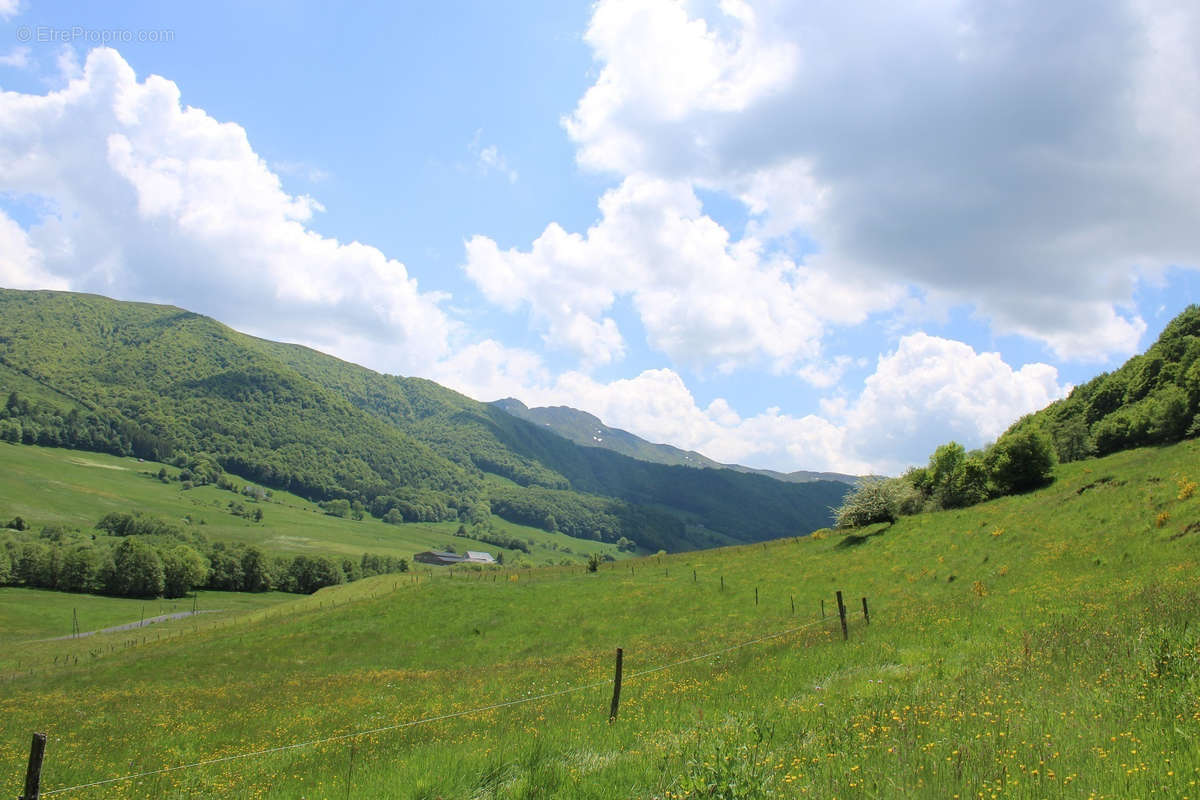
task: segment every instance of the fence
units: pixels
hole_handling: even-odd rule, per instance
[[[427,717],[299,742],[150,770],[44,791],[40,790],[40,779],[47,740],[46,733],[34,733],[25,778],[25,790],[18,800],[33,800],[171,773],[342,741],[349,741],[380,733],[415,727],[488,712],[612,685],[613,690],[608,719],[610,723],[618,718],[621,687],[624,681],[632,680],[687,664],[705,660],[773,640],[783,638],[820,625],[825,621],[823,600],[821,617],[801,625],[762,635],[748,640],[623,675],[624,650],[616,649],[616,664],[613,678],[444,714]],[[843,638],[848,640],[847,612],[840,589],[836,595]],[[867,598],[862,597],[864,622],[870,623]],[[758,592],[756,587],[754,604],[758,605]],[[794,613],[794,596],[790,602]]]

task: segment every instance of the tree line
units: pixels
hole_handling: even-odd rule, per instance
[[[408,561],[402,558],[366,553],[357,559],[318,555],[270,556],[256,546],[239,543],[209,542],[203,535],[154,516],[134,511],[108,513],[96,524],[95,533],[48,525],[35,533],[19,517],[9,521],[0,541],[0,584],[124,597],[182,597],[194,589],[259,592],[272,590],[308,594],[326,586],[336,585],[375,575],[408,571]]]
[[[1052,482],[1056,456],[1050,436],[1039,430],[1009,431],[988,448],[969,452],[959,443],[953,441],[937,447],[926,466],[911,468],[899,477],[865,480],[849,494],[835,511],[835,525],[841,529],[883,522],[893,522],[902,516],[931,511],[966,507],[1000,496],[1027,491]]]

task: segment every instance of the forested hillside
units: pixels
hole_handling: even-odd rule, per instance
[[[1117,370],[1103,374],[1075,388],[1069,396],[1017,422],[1012,429],[1036,428],[1045,431],[1052,438],[1059,461],[1067,462],[1146,445],[1165,444],[1200,435],[1200,306],[1191,305],[1168,324],[1155,343],[1143,354],[1133,357]]]
[[[269,342],[240,334],[209,318],[171,307],[115,301],[93,295],[0,290],[0,385],[7,399],[0,411],[0,439],[173,460],[185,465],[200,461],[260,483],[318,499],[345,499],[362,504],[369,513],[398,521],[481,520],[494,511],[532,517],[572,535],[613,540],[622,535],[648,548],[681,549],[714,541],[750,541],[806,532],[829,523],[829,509],[841,500],[846,484],[821,481],[800,485],[724,470],[696,470],[638,461],[613,452],[581,447],[537,426],[425,380],[382,375],[300,346]],[[506,480],[485,482],[486,472]],[[492,493],[503,497],[493,510]]]

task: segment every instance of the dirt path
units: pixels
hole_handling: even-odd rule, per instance
[[[125,631],[141,628],[159,622],[188,617],[195,614],[218,613],[223,610],[215,609],[179,612],[151,617],[138,621],[96,630],[46,639],[37,641],[56,641],[77,638],[81,638],[104,633]]]

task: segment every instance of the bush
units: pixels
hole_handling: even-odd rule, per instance
[[[933,496],[938,507],[947,509],[966,507],[989,499],[989,471],[983,458],[976,454],[967,457],[957,463]]]
[[[835,524],[836,528],[853,528],[883,522],[893,523],[900,515],[901,506],[906,502],[911,491],[911,484],[901,479],[868,479],[863,481],[845,497],[841,506],[834,510]]]
[[[1050,437],[1040,430],[1029,429],[1024,431],[1004,434],[989,450],[987,456],[987,469],[992,483],[1000,495],[1027,491],[1047,484],[1051,481],[1055,458],[1055,449]]]

